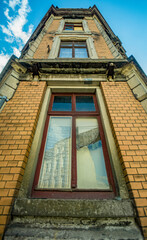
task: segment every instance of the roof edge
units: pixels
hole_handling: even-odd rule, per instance
[[[9,70],[10,69],[13,67],[11,66],[12,62],[13,62],[17,59],[19,59],[14,55],[12,55],[8,61],[0,74],[0,84],[2,80],[5,75]]]
[[[128,60],[130,64],[132,62],[135,66],[143,78],[144,81],[147,86],[147,76],[137,61],[133,55],[132,54],[129,58],[128,56]]]

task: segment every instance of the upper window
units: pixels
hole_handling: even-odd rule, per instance
[[[114,191],[115,191],[111,169],[107,150],[102,126],[95,95],[59,94],[52,95],[45,127],[39,157],[33,188],[32,196],[35,197],[66,198],[110,198],[114,197]]]
[[[83,28],[82,23],[65,23],[64,28],[64,30],[73,31],[83,31]]]
[[[61,42],[59,54],[59,58],[88,58],[88,53],[86,43],[85,41],[77,42],[72,41],[74,42],[69,41],[71,42]]]

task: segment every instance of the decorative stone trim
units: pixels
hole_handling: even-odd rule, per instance
[[[59,36],[56,36],[53,40],[53,42],[51,50],[49,54],[49,58],[57,58],[59,50],[61,40],[60,40]]]
[[[139,73],[133,63],[131,63],[123,67],[122,73],[126,76],[127,82],[135,97],[138,101],[140,101],[145,111],[147,112],[147,87],[142,79],[141,75]]]
[[[103,37],[112,54],[115,58],[119,59],[123,59],[122,55],[119,53],[117,49],[112,42],[106,33],[97,19],[95,15],[94,18],[94,20],[98,29]]]
[[[65,23],[69,23],[67,22],[72,23],[82,23],[84,32],[90,34],[88,33],[92,33],[91,32],[88,27],[87,21],[86,20],[76,19],[65,19],[67,20],[63,19],[60,21],[60,24],[58,29],[56,33],[63,33],[64,32],[72,34],[71,33],[71,32],[75,33],[79,31],[64,31],[64,27]]]
[[[97,59],[98,58],[94,45],[94,41],[92,37],[88,37],[86,41],[87,42],[87,46],[90,58],[93,59]]]
[[[147,114],[147,99],[146,99],[142,101],[141,100],[141,104],[142,106],[146,112]]]
[[[54,59],[58,57],[58,54],[61,40],[65,40],[69,41],[74,40],[84,40],[86,41],[89,55],[89,58],[94,59],[98,59],[98,57],[95,49],[94,42],[93,38],[91,37],[82,36],[76,35],[68,36],[70,35],[65,35],[63,36],[57,36],[54,38],[52,47],[49,55],[49,59],[52,58]]]
[[[56,33],[61,33],[62,32],[64,27],[65,21],[63,18],[60,22],[60,24]]]
[[[82,22],[83,24],[83,28],[86,33],[91,33],[90,29],[89,31],[88,25],[86,20],[83,20]]]
[[[37,49],[39,45],[42,40],[42,39],[46,33],[54,18],[54,17],[52,14],[50,17],[45,24],[45,25],[41,32],[35,40],[29,43],[29,48],[24,57],[22,58],[27,59],[32,59],[36,50]]]
[[[6,75],[2,80],[0,88],[0,96],[6,96],[9,101],[13,96],[17,88],[19,83],[19,79],[20,73],[23,73],[27,70],[22,66],[21,68],[21,65],[16,63],[17,64],[13,63],[12,64],[11,66],[13,67],[9,73],[9,74]]]
[[[5,74],[4,75],[1,79],[0,84],[0,96],[5,99],[5,102],[1,108],[0,111],[1,112],[4,107],[5,106],[7,101],[8,101],[12,98],[16,91],[19,84],[20,78],[20,76],[25,74],[27,70],[26,69],[25,67],[20,64],[17,60],[13,59],[11,63],[10,64],[10,70]]]

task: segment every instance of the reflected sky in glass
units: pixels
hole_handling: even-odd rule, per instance
[[[71,98],[71,96],[56,96],[55,95],[53,104],[52,109],[52,111],[71,111],[72,107]]]
[[[87,53],[87,49],[85,48],[75,48],[75,58],[87,58],[88,57]]]
[[[59,58],[72,58],[72,48],[60,48],[60,51]]]
[[[96,110],[95,107],[94,103],[93,98],[92,96],[76,96],[76,111],[94,111]]]
[[[96,118],[77,118],[76,121],[76,137],[77,159],[77,185],[79,189],[109,189],[109,185],[106,170],[101,140],[100,138],[99,129],[98,123]]]

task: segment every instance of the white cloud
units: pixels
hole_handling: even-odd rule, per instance
[[[0,25],[2,29],[2,32],[9,36],[12,36],[12,34],[10,30],[4,26],[2,25]]]
[[[12,21],[12,19],[9,15],[9,9],[7,7],[5,11],[4,12],[5,17],[6,16],[8,20]]]
[[[11,48],[13,49],[13,54],[18,57],[20,57],[20,53],[21,55],[20,51],[21,50],[19,50],[15,47]]]
[[[16,6],[19,5],[21,0],[8,0],[10,1],[3,0],[3,4],[4,2],[6,4],[13,9],[14,12]]]
[[[18,57],[20,56],[20,52],[22,48],[22,47],[26,42],[32,33],[33,29],[33,25],[31,24],[28,26],[26,32],[24,29],[25,24],[26,26],[27,21],[27,17],[29,13],[31,10],[28,0],[3,0],[3,1],[7,6],[5,10],[4,9],[4,14],[6,18],[7,22],[5,25],[0,25],[0,29],[3,33],[5,35],[4,38],[5,41],[11,44],[14,43],[11,47],[12,50],[10,55],[5,53],[5,49],[3,48],[4,51],[0,51],[0,73],[4,67],[12,54],[16,55]]]
[[[0,72],[1,72],[6,64],[10,57],[8,54],[4,54],[4,52],[1,52],[0,55]]]
[[[20,0],[9,0],[9,6],[14,10],[15,10],[15,6],[20,4]]]
[[[14,37],[7,37],[9,38],[5,37],[5,41],[9,43],[13,43],[14,39]]]
[[[27,22],[27,18],[28,14],[31,10],[30,6],[29,5],[28,0],[9,0],[8,6],[12,8],[14,10],[16,6],[16,4],[19,8],[16,15],[16,10],[13,14],[13,16],[10,16],[9,14],[9,10],[7,7],[4,13],[7,19],[7,27],[3,25],[0,25],[2,29],[2,32],[6,34],[7,36],[6,40],[8,43],[8,41],[12,43],[12,37],[18,43],[22,42],[21,43],[25,44],[28,39],[32,33],[33,27],[33,26],[31,23],[28,27],[28,31],[25,31],[23,30],[24,26]],[[11,39],[10,37],[11,35]]]

